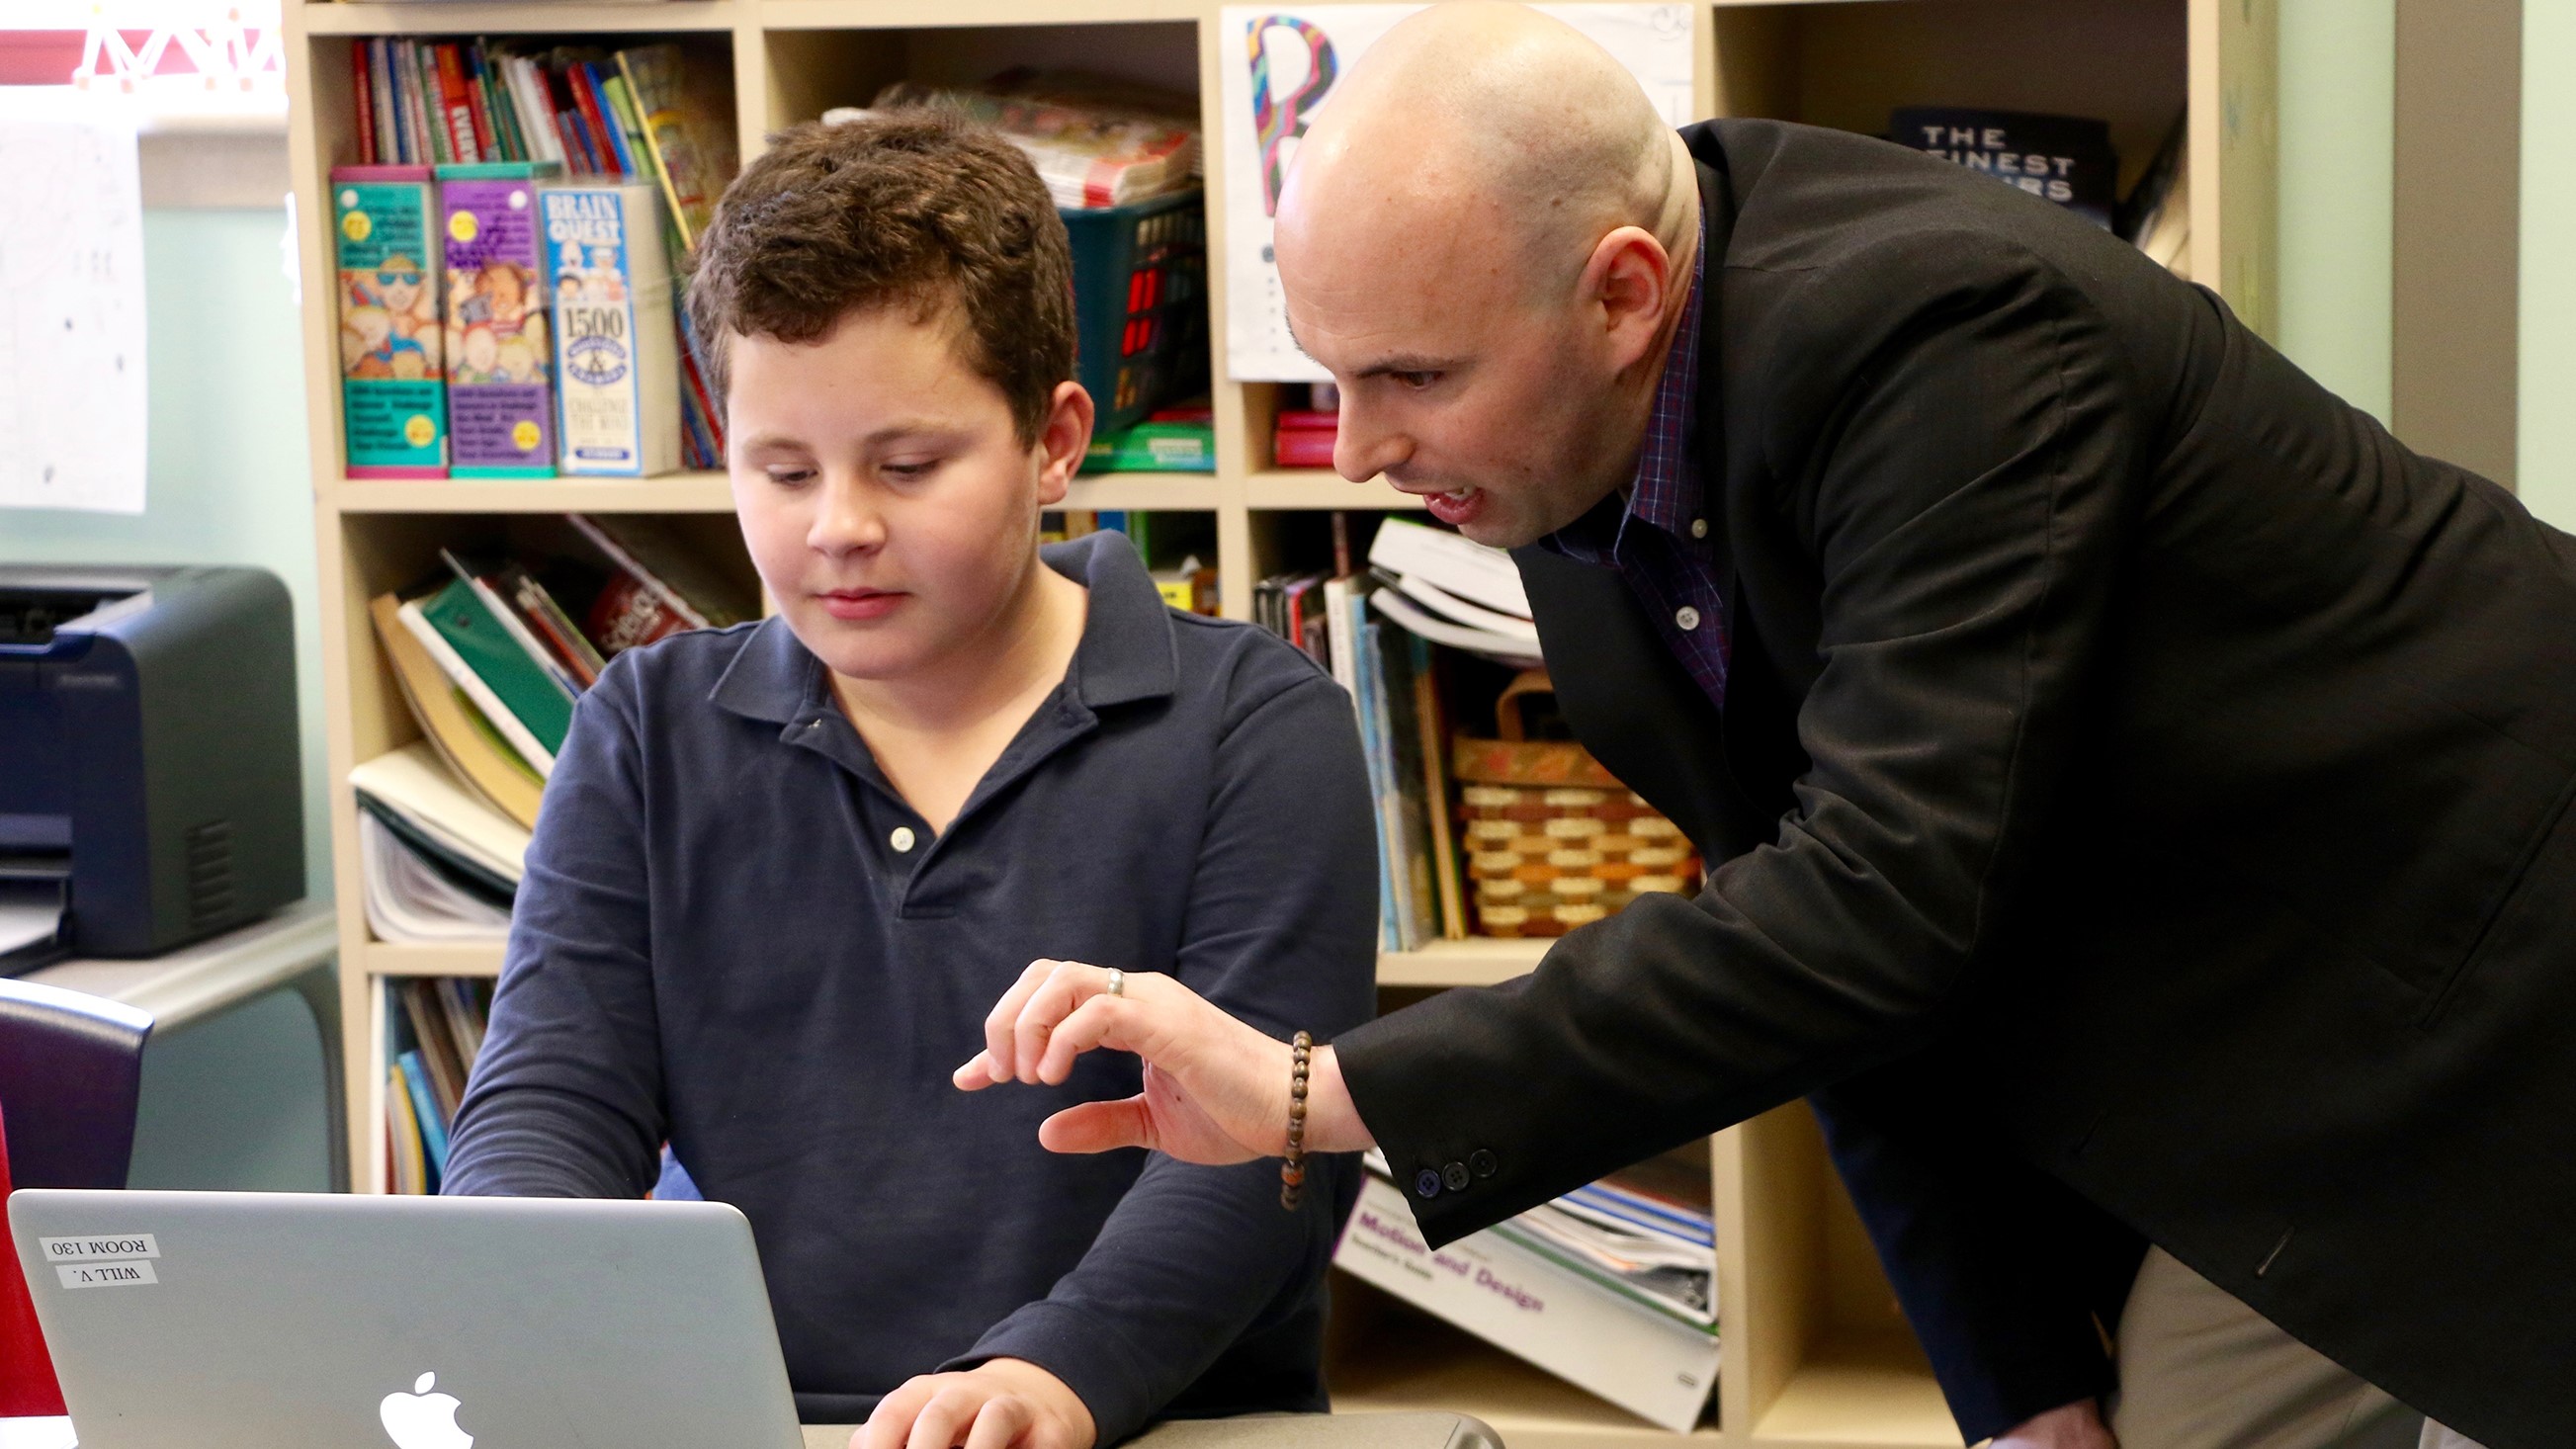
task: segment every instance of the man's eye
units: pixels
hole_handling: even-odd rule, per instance
[[[1433,385],[1444,375],[1437,371],[1411,371],[1388,374],[1404,389],[1412,391],[1424,390]]]

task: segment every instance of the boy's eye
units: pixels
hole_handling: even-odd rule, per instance
[[[1399,386],[1409,391],[1418,391],[1426,389],[1436,383],[1444,374],[1437,371],[1413,371],[1388,374]]]
[[[804,468],[773,467],[766,470],[767,477],[775,484],[783,486],[797,486],[814,477],[813,470]]]
[[[917,481],[928,477],[938,466],[937,461],[925,461],[883,464],[881,471],[897,481]]]

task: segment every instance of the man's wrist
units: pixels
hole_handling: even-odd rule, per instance
[[[1360,1119],[1341,1072],[1333,1046],[1325,1045],[1314,1048],[1310,1056],[1304,1144],[1309,1153],[1340,1153],[1364,1151],[1375,1146],[1373,1135]]]

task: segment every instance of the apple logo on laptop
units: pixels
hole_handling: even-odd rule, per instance
[[[380,1406],[380,1421],[398,1449],[471,1449],[474,1437],[461,1429],[453,1418],[461,1402],[451,1394],[432,1392],[435,1374],[426,1371],[414,1382],[412,1394],[397,1392],[384,1397]]]

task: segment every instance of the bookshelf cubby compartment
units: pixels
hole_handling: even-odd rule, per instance
[[[345,1030],[353,1177],[383,1181],[384,983],[405,976],[498,974],[498,945],[398,945],[370,939],[361,903],[350,767],[409,741],[417,730],[376,653],[366,600],[428,572],[439,543],[539,529],[564,510],[685,517],[702,545],[749,582],[721,473],[680,473],[637,481],[389,482],[346,478],[340,437],[327,168],[355,159],[349,46],[371,36],[515,36],[598,43],[665,38],[731,55],[740,152],[755,155],[772,129],[870,98],[887,79],[976,80],[1015,63],[1082,66],[1200,96],[1205,134],[1219,135],[1219,70],[1237,51],[1220,24],[1222,0],[454,0],[436,5],[288,0],[284,7],[309,430],[317,524],[343,1000],[359,1004]],[[1692,7],[1701,114],[1774,116],[1876,132],[1896,104],[1987,105],[2102,115],[2132,172],[2177,114],[2186,115],[2193,177],[2191,267],[2261,329],[2271,320],[2276,17],[2272,0],[1701,0]],[[1689,1437],[1664,1432],[1346,1280],[1331,1361],[1343,1409],[1449,1408],[1485,1416],[1516,1449],[1876,1449],[1957,1445],[1957,1436],[1825,1158],[1811,1114],[1792,1104],[1712,1139],[1723,1353],[1715,1419]],[[1274,469],[1270,437],[1282,389],[1224,376],[1225,231],[1221,205],[1207,217],[1217,472],[1209,475],[1108,474],[1079,479],[1065,508],[1199,514],[1211,520],[1224,612],[1246,618],[1258,578],[1290,563],[1309,566],[1319,514],[1348,510],[1358,548],[1376,517],[1420,503],[1319,469]],[[1500,981],[1535,965],[1545,942],[1468,940],[1382,958],[1391,999]],[[1223,196],[1226,158],[1209,151],[1208,195]]]

